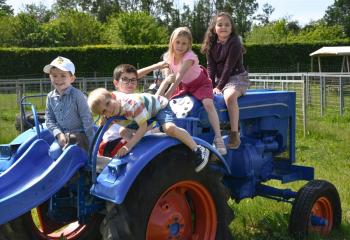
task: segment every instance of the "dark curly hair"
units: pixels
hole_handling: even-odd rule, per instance
[[[225,12],[220,12],[214,16],[210,22],[206,32],[204,38],[201,49],[201,53],[206,54],[210,51],[211,47],[215,44],[218,38],[217,34],[215,32],[215,26],[218,18],[221,17],[225,16],[226,17],[230,20],[232,28],[231,36],[233,36],[237,35],[237,33],[235,25],[232,17],[229,13]]]

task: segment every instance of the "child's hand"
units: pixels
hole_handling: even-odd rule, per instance
[[[124,145],[123,147],[119,149],[116,155],[118,157],[122,157],[126,155],[129,151],[129,148]]]
[[[170,74],[163,80],[166,81],[167,84],[170,84],[175,82],[175,75],[174,74]]]
[[[65,134],[61,133],[59,133],[56,137],[58,142],[61,148],[62,146],[62,148],[66,145],[67,141],[67,138],[66,140]]]
[[[157,67],[160,69],[167,68],[169,67],[169,65],[166,61],[162,61],[157,63]]]
[[[214,88],[213,91],[214,95],[215,94],[221,95],[222,93],[222,91],[217,88]]]

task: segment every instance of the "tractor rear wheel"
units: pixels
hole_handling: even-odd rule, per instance
[[[207,168],[198,173],[194,171],[195,167],[193,159],[195,156],[184,147],[176,147],[165,152],[160,155],[149,164],[141,173],[133,185],[122,205],[114,205],[105,218],[101,227],[102,234],[104,239],[115,240],[120,239],[139,239],[152,240],[175,239],[206,239],[210,240],[219,239],[232,239],[228,226],[233,218],[233,213],[227,203],[229,196],[227,189],[221,181],[223,177],[218,173],[214,172]]]
[[[340,225],[341,221],[341,213],[342,215],[340,199],[338,192],[334,185],[324,180],[314,180],[309,182],[299,190],[296,198],[293,204],[290,219],[289,229],[295,238],[299,239],[303,239],[310,233],[314,233],[322,235],[327,235],[336,227]]]

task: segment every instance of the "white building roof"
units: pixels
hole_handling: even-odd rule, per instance
[[[311,57],[318,56],[350,56],[350,46],[338,46],[334,47],[323,47],[314,52],[310,54]]]

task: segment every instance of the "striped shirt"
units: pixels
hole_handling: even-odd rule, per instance
[[[48,129],[52,132],[55,137],[60,133],[77,132],[84,132],[88,138],[90,144],[92,143],[93,139],[95,133],[93,125],[94,125],[92,115],[89,109],[87,102],[86,97],[83,92],[71,86],[66,89],[61,96],[56,90],[56,89],[47,94],[47,98],[45,115],[46,125]]]
[[[127,120],[123,121],[118,121],[118,125],[119,124],[123,126],[127,126],[133,124],[141,125],[142,124],[151,118],[156,116],[160,110],[165,108],[168,104],[168,99],[162,96],[156,96],[151,94],[145,93],[140,93],[138,94],[130,94],[118,95],[118,99],[120,100],[121,105],[121,109],[120,116],[124,116]],[[119,93],[114,93],[117,94]]]

